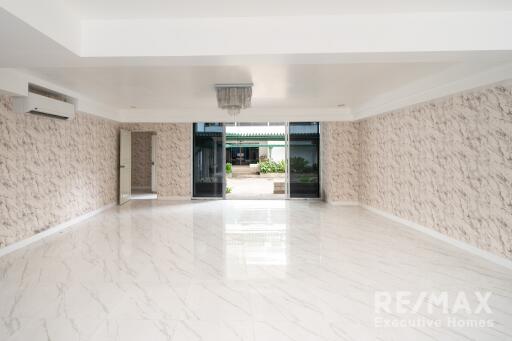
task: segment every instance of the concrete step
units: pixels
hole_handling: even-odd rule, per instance
[[[285,192],[285,182],[283,181],[274,181],[273,186],[274,186],[273,193],[276,194],[284,194]]]
[[[247,166],[233,166],[232,169],[233,174],[258,174],[259,172],[259,167],[257,166],[253,167]]]

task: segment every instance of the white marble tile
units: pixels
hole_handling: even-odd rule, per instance
[[[254,341],[254,325],[252,321],[245,322],[241,321],[231,321],[211,322],[183,320],[176,324],[173,336],[173,341],[250,341]]]
[[[321,203],[297,201],[214,201],[188,202],[136,201],[105,212],[69,230],[0,259],[0,340],[13,340],[257,340],[512,340],[512,272],[359,208],[336,207]],[[374,293],[378,291],[404,291],[493,292],[489,304],[493,312],[490,316],[476,315],[493,319],[496,324],[491,328],[428,327],[424,328],[375,328]],[[448,316],[461,319],[476,317],[457,313]],[[432,317],[445,317],[437,307]],[[426,313],[421,310],[417,315],[409,313],[403,316],[416,317]]]
[[[192,284],[189,290],[186,302],[187,314],[188,319],[204,321],[247,321],[252,319],[253,313],[249,288],[243,284],[218,281],[203,281],[201,282]]]
[[[305,320],[298,322],[277,321],[255,322],[255,341],[262,341],[268,340],[277,341],[315,341],[320,340],[325,341],[352,340],[370,340],[376,338],[366,329],[359,329],[357,335],[351,333],[343,328],[347,322],[338,324],[326,322],[313,322]]]
[[[161,341],[170,341],[174,332],[175,321],[167,320],[124,319],[117,319],[113,320],[109,319],[101,322],[99,326],[88,340],[93,341],[138,341],[142,340]]]
[[[136,282],[129,284],[124,283],[120,285],[120,289],[123,294],[123,297],[120,303],[109,315],[109,319],[142,319],[165,320],[179,320],[185,318],[187,294],[189,290],[188,286],[175,287],[171,285],[159,284],[145,284]]]
[[[49,340],[56,341],[73,341],[90,340],[94,332],[102,322],[100,319],[69,319],[59,318],[55,319],[20,319],[15,321],[18,327],[9,334],[6,338],[1,339],[21,341],[28,340],[45,341]]]

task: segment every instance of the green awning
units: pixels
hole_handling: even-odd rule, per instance
[[[260,144],[256,143],[252,144],[238,144],[226,143],[226,148],[230,148],[257,147],[285,147],[285,145],[283,144]]]
[[[277,133],[226,133],[226,141],[236,141],[240,140],[247,141],[285,141],[285,135]]]

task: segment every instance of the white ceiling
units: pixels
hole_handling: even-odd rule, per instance
[[[215,83],[254,83],[253,96],[253,106],[257,108],[294,108],[301,107],[334,108],[339,104],[344,104],[348,107],[356,106],[375,96],[426,76],[441,72],[452,64],[446,63],[365,63],[361,64],[315,65],[285,65],[210,66],[138,67],[66,68],[38,68],[29,70],[36,76],[63,86],[109,105],[125,109],[135,106],[140,109],[187,108],[216,108]]]
[[[59,0],[82,19],[137,19],[160,18],[226,17],[285,16],[335,15],[369,13],[433,12],[456,11],[485,11],[512,10],[512,1],[508,0],[387,0],[318,0],[314,1],[306,0],[185,0]]]
[[[512,27],[512,0],[389,0],[320,0],[252,1],[230,0],[148,0],[144,1],[116,0],[50,0],[43,2],[35,0],[0,0],[0,91],[23,95],[28,82],[40,83],[76,98],[79,110],[127,121],[183,121],[211,119],[224,119],[225,112],[216,112],[215,83],[254,82],[253,108],[244,113],[247,120],[260,119],[292,120],[297,118],[331,120],[357,118],[512,77],[512,43],[508,33]],[[6,77],[1,68],[13,68],[25,74]]]

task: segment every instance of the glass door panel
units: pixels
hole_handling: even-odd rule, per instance
[[[320,176],[319,172],[320,150],[319,122],[290,122],[289,125],[289,182],[289,194],[291,198],[320,198]]]
[[[223,197],[224,191],[224,127],[222,123],[194,123],[193,128],[193,197]]]

